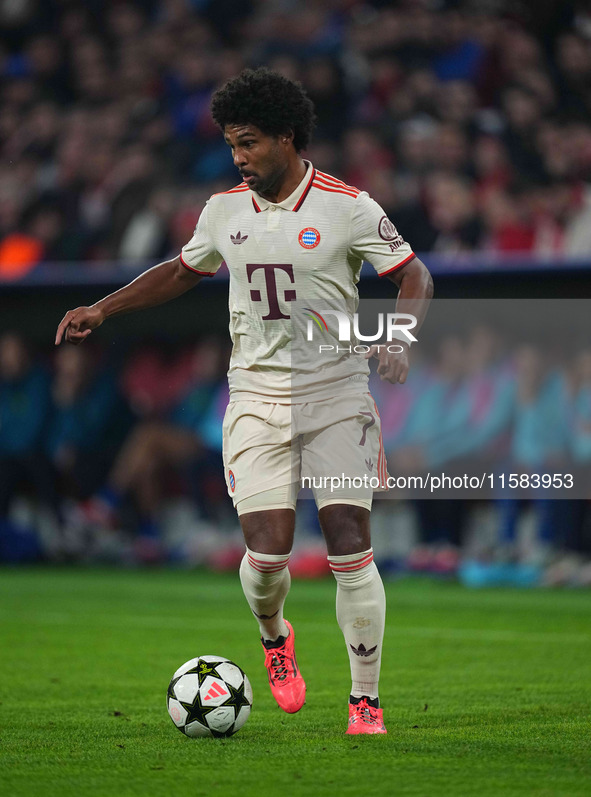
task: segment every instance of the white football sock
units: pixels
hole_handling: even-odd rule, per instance
[[[290,554],[280,555],[263,554],[250,551],[248,547],[240,565],[240,577],[244,594],[251,609],[258,621],[262,638],[269,641],[274,641],[280,636],[288,637],[289,632],[283,617],[283,610],[284,602],[290,587],[291,581],[288,565]]]
[[[337,582],[336,610],[338,623],[344,635],[350,662],[352,681],[351,695],[355,697],[367,696],[371,698],[377,698],[382,646],[385,621],[385,595],[382,581],[373,559],[373,552],[370,548],[368,551],[342,556],[328,556],[329,564]]]

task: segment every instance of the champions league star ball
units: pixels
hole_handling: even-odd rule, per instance
[[[201,656],[185,663],[175,672],[168,687],[167,696],[167,708],[173,723],[181,732],[190,737],[227,737],[233,735],[244,725],[250,714],[253,700],[252,688],[246,674],[235,664],[225,658],[216,656]]]

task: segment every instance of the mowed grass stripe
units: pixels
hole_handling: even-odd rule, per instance
[[[487,640],[512,643],[518,640],[531,643],[584,644],[591,645],[591,633],[572,634],[572,633],[504,631],[481,629],[465,629],[449,627],[441,628],[434,628],[403,626],[394,625],[388,622],[388,629],[390,633],[430,638],[470,640]],[[156,616],[120,615],[113,616],[99,613],[93,616],[93,624],[102,626],[127,628],[131,626],[163,630],[168,629],[186,629],[186,620],[174,617]],[[53,612],[36,611],[32,613],[0,609],[0,620],[9,620],[46,625],[86,625],[88,621],[81,615]],[[216,628],[219,624],[219,618],[199,616],[198,628]],[[307,631],[325,631],[325,624],[304,621]]]

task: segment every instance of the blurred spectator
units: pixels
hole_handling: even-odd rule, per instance
[[[16,496],[25,494],[51,512],[56,523],[60,514],[60,503],[52,467],[43,450],[43,437],[49,413],[49,380],[46,371],[34,362],[23,338],[15,333],[6,333],[0,337],[0,559],[34,558],[38,553],[35,533],[11,514]]]
[[[311,98],[315,105],[317,120],[316,135],[322,139],[327,139],[334,143],[340,141],[347,130],[349,119],[349,103],[342,76],[335,61],[328,57],[312,58],[307,64],[305,71],[302,77]]]
[[[566,456],[568,411],[566,386],[564,375],[561,371],[552,369],[541,351],[535,345],[525,344],[516,351],[515,360],[517,393],[516,398],[515,423],[511,452],[513,462],[524,469],[533,468],[542,468],[563,464]]]
[[[54,360],[54,370],[51,388],[51,410],[45,438],[45,449],[53,464],[59,480],[61,495],[79,500],[87,498],[101,486],[126,433],[131,425],[131,415],[118,392],[114,375],[100,368],[92,348],[67,346],[57,349]]]
[[[561,105],[564,110],[572,112],[578,115],[584,112],[588,117],[591,113],[591,49],[589,40],[573,33],[565,33],[560,36],[556,43],[556,59],[559,72],[559,81]]]
[[[429,234],[431,241],[430,250],[445,253],[456,253],[475,248],[481,236],[481,224],[475,213],[475,206],[472,183],[460,176],[435,173],[426,180],[425,202],[428,218],[424,235]]]
[[[171,480],[182,478],[183,473],[191,473],[189,489],[204,517],[219,519],[228,508],[221,459],[221,424],[228,398],[225,376],[227,364],[225,348],[217,338],[207,338],[193,348],[190,365],[190,383],[165,414],[138,423],[124,442],[109,473],[105,484],[86,505],[87,518],[98,525],[115,526],[121,522],[121,513],[133,511],[137,528],[137,555],[144,560],[159,559],[164,554],[160,518],[165,499],[171,493]]]
[[[591,349],[586,348],[577,353],[572,369],[572,415],[570,416],[569,445],[574,461],[581,465],[587,465],[591,463]],[[591,500],[591,491],[589,496]]]
[[[346,130],[343,143],[343,153],[344,161],[343,178],[346,183],[364,188],[365,175],[374,170],[386,169],[393,164],[393,155],[381,142],[378,136],[371,130],[367,128],[354,127]]]
[[[511,182],[511,170],[507,150],[500,138],[484,134],[475,139],[473,154],[473,165],[476,182],[475,188],[477,197],[482,206],[492,192],[504,190]]]
[[[546,572],[546,583],[562,585],[584,580],[585,574],[588,580],[590,568],[583,563],[591,558],[591,349],[585,348],[576,353],[570,369],[571,391],[571,399],[568,423],[568,446],[573,465],[574,478],[581,487],[585,498],[577,500],[560,501],[560,525],[564,556]]]
[[[439,346],[434,370],[412,407],[408,419],[408,433],[401,441],[401,445],[391,453],[389,460],[395,473],[413,475],[426,472],[431,465],[440,466],[447,462],[447,453],[435,452],[433,462],[429,450],[441,433],[448,439],[466,439],[467,434],[465,408],[465,402],[456,400],[464,382],[465,368],[465,347],[459,336],[451,334],[444,337]],[[450,573],[454,573],[458,562],[458,550],[462,542],[464,519],[464,509],[462,501],[433,499],[412,501],[417,517],[419,538],[417,545],[410,555],[408,564],[411,570]]]
[[[515,352],[515,379],[516,389],[513,427],[510,454],[511,469],[518,474],[564,472],[567,460],[569,404],[567,385],[564,373],[552,368],[538,347],[530,344],[524,344]],[[540,568],[549,563],[555,552],[564,542],[564,530],[560,521],[564,501],[541,498],[532,490],[532,504],[536,520],[535,537],[524,550],[518,539],[517,526],[525,501],[513,499],[509,489],[499,502],[500,514],[500,554],[511,565],[513,577],[517,583],[537,582],[540,577]]]
[[[16,333],[6,333],[0,339],[0,375],[1,395],[0,450],[3,458],[20,457],[28,458],[39,450],[49,411],[48,375],[43,368],[34,363],[24,339]],[[4,484],[11,471],[10,465],[4,464],[2,470]]]
[[[137,212],[133,215],[123,233],[117,257],[125,261],[144,260],[155,256],[162,260],[169,250],[168,232],[170,221],[174,208],[174,195],[171,189],[163,188],[157,188],[149,196],[145,208]]]

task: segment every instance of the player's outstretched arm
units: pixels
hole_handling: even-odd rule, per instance
[[[399,292],[396,305],[396,312],[412,314],[417,320],[417,324],[413,329],[413,335],[420,329],[427,312],[433,293],[433,281],[430,273],[422,261],[415,257],[409,264],[400,271],[387,276],[399,287]],[[402,352],[396,353],[389,353],[385,347],[372,346],[365,358],[376,357],[379,362],[377,372],[381,379],[396,383],[405,383],[409,371],[408,346],[402,341],[397,341],[402,347]]]
[[[55,345],[59,345],[63,339],[75,344],[80,344],[99,326],[108,318],[114,315],[131,312],[164,303],[184,293],[202,280],[202,275],[193,272],[183,266],[179,256],[172,260],[161,263],[143,273],[129,284],[100,300],[90,307],[81,307],[68,311],[60,323],[56,332]]]

